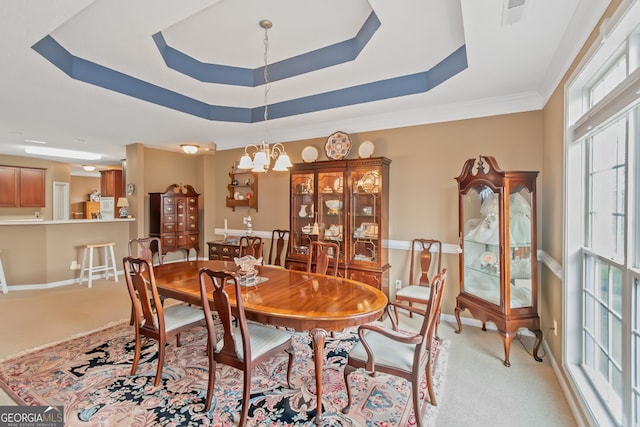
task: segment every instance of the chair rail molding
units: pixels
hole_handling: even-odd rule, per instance
[[[555,276],[562,280],[563,278],[563,267],[561,263],[556,260],[546,252],[542,250],[537,250],[537,259],[543,263]]]

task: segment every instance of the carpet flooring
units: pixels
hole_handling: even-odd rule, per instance
[[[37,405],[64,405],[65,424],[69,426],[88,425],[112,426],[193,425],[231,426],[236,424],[240,409],[241,373],[233,368],[218,366],[214,401],[211,409],[204,408],[208,367],[204,350],[207,337],[203,327],[183,334],[181,347],[175,347],[175,341],[168,345],[162,382],[158,388],[153,386],[156,364],[156,343],[151,341],[143,347],[143,355],[136,375],[130,375],[133,350],[133,329],[127,322],[118,322],[95,331],[9,357],[0,363],[0,385],[18,404]],[[346,416],[339,411],[346,405],[346,391],[343,378],[343,367],[346,355],[358,338],[355,333],[344,333],[324,345],[323,389],[324,426],[391,426],[416,425],[413,412],[408,401],[409,384],[404,380],[385,375],[370,377],[360,370],[350,376],[353,398],[352,410]],[[286,356],[275,357],[254,370],[248,426],[312,426],[316,403],[313,361],[309,336],[305,333],[294,333],[295,357],[292,375],[292,390],[286,386]],[[433,375],[436,397],[441,398],[447,365],[449,341],[444,339],[437,349]],[[429,425],[436,425],[437,407],[427,405],[426,419]]]

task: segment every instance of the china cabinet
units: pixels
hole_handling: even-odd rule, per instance
[[[526,328],[532,331],[536,337],[533,353],[534,360],[539,361],[538,351],[542,338],[537,308],[536,211],[536,179],[538,171],[502,171],[493,157],[481,155],[478,160],[470,159],[465,162],[461,173],[456,179],[458,183],[459,227],[463,252],[460,256],[460,291],[456,299],[455,314],[458,326],[456,333],[462,333],[460,314],[465,309],[482,322],[484,331],[488,321],[493,322],[503,337],[505,358],[504,365],[510,366],[509,356],[510,344],[520,328]]]
[[[161,239],[163,255],[170,251],[184,250],[189,258],[190,249],[195,249],[197,260],[199,249],[199,224],[198,193],[189,185],[180,185],[174,184],[169,186],[164,193],[149,193],[150,198],[149,203],[150,216],[149,231],[150,237],[157,237]]]
[[[382,241],[388,239],[388,182],[390,159],[380,158],[337,160],[297,164],[290,170],[290,243],[287,258],[287,268],[305,270],[311,240],[330,241],[338,244],[339,275],[366,283],[388,294],[388,251]]]
[[[252,208],[258,211],[258,175],[250,171],[237,171],[228,173],[231,180],[227,187],[230,194],[226,198],[226,206],[231,207],[234,212],[237,206],[243,206]]]

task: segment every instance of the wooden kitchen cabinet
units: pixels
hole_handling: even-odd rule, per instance
[[[83,203],[83,208],[84,218],[87,219],[97,219],[100,213],[100,202],[92,201],[86,201],[84,202]]]
[[[34,207],[36,208],[45,207],[46,203],[46,191],[45,187],[46,179],[46,169],[35,168],[4,166],[0,166],[0,207]]]
[[[122,170],[116,169],[108,169],[100,172],[101,176],[101,197],[114,197],[114,202],[117,203],[118,198],[123,196],[123,185]]]

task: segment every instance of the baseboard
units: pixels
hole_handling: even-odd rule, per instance
[[[584,415],[574,395],[571,390],[571,388],[565,379],[562,367],[557,363],[550,348],[549,347],[545,339],[542,344],[545,354],[551,365],[552,369],[565,397],[566,398],[574,419],[579,427],[586,427],[590,424],[586,424]]]

